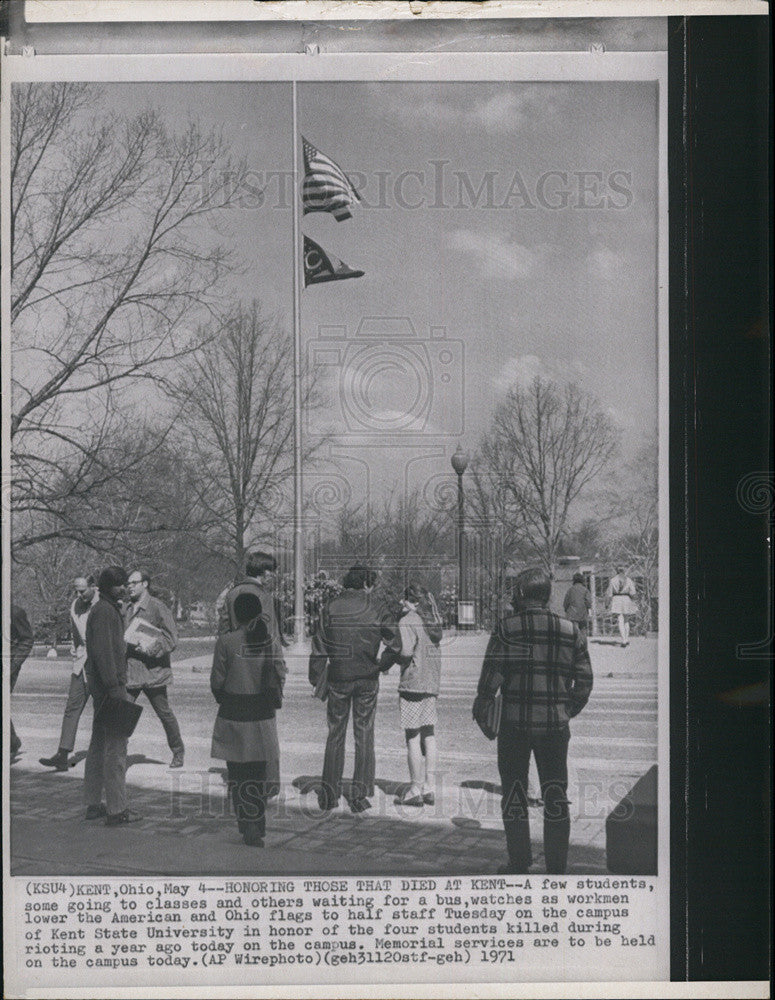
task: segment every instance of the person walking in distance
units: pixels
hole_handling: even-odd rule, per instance
[[[515,612],[501,619],[492,635],[486,651],[473,710],[474,717],[484,731],[494,696],[500,690],[503,703],[497,739],[498,764],[502,788],[502,817],[507,840],[508,863],[502,874],[525,874],[532,863],[527,797],[528,775],[531,753],[535,756],[544,807],[544,848],[547,874],[562,874],[566,871],[570,829],[569,803],[567,798],[569,721],[586,706],[594,683],[585,637],[576,624],[549,611],[551,580],[543,568],[529,568],[516,578]]]
[[[117,826],[141,820],[141,816],[127,808],[125,783],[128,738],[115,729],[101,710],[109,699],[129,699],[126,688],[127,664],[123,619],[119,604],[126,596],[127,575],[123,568],[114,566],[101,571],[98,580],[99,598],[90,611],[87,620],[85,637],[87,652],[85,668],[89,690],[93,698],[94,710],[91,739],[85,763],[84,778],[85,818],[91,821],[105,816],[106,826]],[[103,789],[106,797],[102,802]]]
[[[341,791],[347,725],[352,706],[355,749],[354,771],[349,806],[355,814],[372,807],[368,797],[374,794],[375,763],[374,726],[381,668],[377,658],[380,640],[396,649],[401,641],[387,605],[373,593],[378,574],[365,566],[353,566],[343,580],[344,590],[324,604],[313,636],[308,675],[314,688],[328,667],[327,719],[328,729],[321,788],[318,794],[318,805],[325,812],[337,807]]]
[[[33,644],[33,632],[24,609],[21,606],[11,603],[10,667],[10,690],[13,691],[22,666],[32,650]],[[21,747],[21,742],[11,719],[10,724],[10,755],[12,760],[19,754]]]
[[[87,619],[90,611],[98,599],[95,577],[90,575],[74,579],[75,597],[70,607],[71,629],[72,641],[71,645],[72,667],[68,695],[63,717],[60,738],[57,752],[51,758],[40,758],[39,763],[46,767],[52,767],[57,771],[63,772],[68,770],[69,755],[73,752],[79,722],[89,696],[89,691],[85,673],[85,664],[87,653],[85,640]]]
[[[282,689],[286,673],[279,636],[271,630],[259,597],[255,592],[248,589],[233,593],[230,611],[237,627],[219,636],[215,647],[211,676],[211,689],[219,707],[212,738],[211,757],[227,761],[228,782],[239,830],[248,846],[263,846],[265,830],[265,809],[267,797],[267,767],[279,757],[275,712],[281,705]]]
[[[592,599],[591,594],[584,582],[584,574],[576,572],[573,577],[573,581],[564,598],[564,609],[567,618],[572,621],[586,634],[588,625],[590,611],[592,607]]]
[[[637,593],[634,583],[625,573],[623,567],[616,567],[616,574],[611,580],[606,592],[606,603],[611,613],[617,616],[621,641],[620,646],[625,647],[629,645],[630,625],[629,618],[636,613],[637,609],[633,599]]]
[[[128,582],[129,598],[124,614],[127,628],[134,621],[150,623],[153,638],[147,643],[130,642],[127,647],[128,661],[128,673],[127,690],[131,699],[136,701],[141,692],[145,694],[164,729],[172,756],[170,768],[182,768],[184,763],[184,745],[177,720],[168,702],[167,688],[172,682],[170,654],[177,646],[178,637],[173,615],[169,608],[159,599],[151,594],[150,587],[151,577],[147,571],[136,569],[130,573]]]

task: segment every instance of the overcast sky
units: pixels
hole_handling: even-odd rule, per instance
[[[354,179],[364,198],[349,221],[337,222],[327,212],[304,216],[301,230],[350,266],[366,271],[363,278],[309,287],[302,294],[302,327],[306,350],[321,370],[331,406],[316,418],[316,426],[356,429],[346,449],[370,464],[372,477],[390,483],[414,446],[444,454],[424,469],[446,470],[459,436],[472,449],[486,427],[497,397],[510,383],[540,374],[575,382],[594,393],[623,429],[625,452],[631,455],[656,425],[657,90],[653,83],[299,83],[299,131]],[[280,311],[290,332],[292,312],[290,196],[269,173],[292,171],[291,84],[202,83],[106,86],[107,106],[128,112],[153,105],[172,123],[193,117],[205,127],[220,126],[236,156],[246,156],[256,189],[266,186],[262,206],[248,189],[242,207],[229,212],[229,233],[245,269],[233,279],[236,295],[257,296]],[[400,344],[359,355],[360,334],[392,333]],[[358,446],[393,442],[392,452]],[[418,344],[408,348],[409,320]],[[325,336],[325,355],[312,345]],[[453,342],[446,354],[437,337]]]

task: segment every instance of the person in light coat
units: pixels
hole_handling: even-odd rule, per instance
[[[151,645],[142,650],[138,644],[127,644],[128,675],[127,688],[129,696],[136,701],[140,693],[144,693],[163,726],[172,757],[170,768],[182,768],[184,763],[184,745],[177,719],[169,703],[167,689],[172,683],[173,678],[170,655],[177,645],[178,639],[174,618],[170,609],[150,591],[150,575],[146,570],[136,569],[129,574],[128,584],[129,598],[124,610],[125,623],[127,628],[135,619],[149,623],[158,633]]]
[[[267,795],[267,770],[280,759],[275,714],[281,705],[282,691],[286,671],[277,630],[270,627],[270,620],[257,593],[243,590],[233,600],[233,617],[239,627],[218,637],[215,647],[210,682],[212,692],[219,706],[212,737],[211,756],[227,762],[228,782],[238,828],[248,846],[263,846],[265,833],[265,810]]]
[[[64,712],[58,749],[52,757],[39,759],[40,764],[46,767],[52,767],[59,772],[67,772],[69,765],[69,755],[73,752],[79,722],[89,696],[89,691],[85,673],[85,665],[87,653],[85,640],[87,619],[90,611],[99,598],[94,576],[90,575],[74,579],[75,598],[70,608],[72,642],[71,653],[73,659],[68,696]]]
[[[606,604],[611,613],[617,616],[622,648],[629,645],[630,626],[629,618],[637,612],[637,607],[633,600],[637,593],[634,583],[625,573],[623,567],[617,567],[616,574],[611,580],[606,592]]]
[[[440,686],[441,660],[440,643],[442,631],[438,611],[432,595],[419,584],[411,583],[406,589],[403,603],[404,613],[399,622],[401,675],[398,688],[401,725],[404,729],[411,785],[407,790],[395,799],[396,804],[412,806],[435,805],[434,785],[437,756],[436,734],[437,716],[437,702]]]

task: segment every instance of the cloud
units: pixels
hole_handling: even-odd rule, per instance
[[[590,274],[593,278],[612,282],[619,281],[626,274],[625,262],[623,257],[607,247],[601,247],[587,254],[587,264]]]
[[[541,244],[532,248],[516,242],[505,234],[487,233],[472,230],[458,229],[448,235],[448,243],[451,248],[463,252],[473,258],[483,277],[492,278],[500,278],[511,281],[525,279],[533,275],[538,268],[546,265],[555,251],[549,244]]]
[[[592,373],[578,358],[571,361],[562,359],[542,358],[536,355],[527,354],[513,356],[504,364],[493,378],[493,383],[498,390],[504,391],[516,384],[523,387],[529,386],[536,377],[560,383],[583,383]]]
[[[445,128],[449,126],[479,127],[489,132],[518,129],[539,120],[544,123],[558,115],[558,90],[552,83],[526,85],[510,84],[488,87],[479,99],[472,100],[472,90],[462,92],[457,88],[438,90],[433,95],[417,100],[406,100],[400,89],[385,93],[385,88],[377,84],[372,90],[373,99],[379,102],[379,110],[388,117],[400,120],[402,123],[425,127]]]

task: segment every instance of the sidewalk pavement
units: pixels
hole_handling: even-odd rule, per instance
[[[129,806],[145,816],[141,822],[117,829],[84,820],[82,765],[63,773],[40,769],[31,746],[41,746],[59,724],[61,701],[56,666],[33,662],[15,692],[16,701],[27,698],[26,728],[21,700],[18,722],[24,753],[10,769],[12,875],[192,875],[256,873],[279,874],[493,874],[506,860],[494,750],[470,726],[470,693],[486,636],[459,636],[445,647],[447,678],[444,702],[446,742],[440,763],[435,807],[397,807],[392,800],[404,785],[386,778],[405,773],[404,752],[388,707],[377,720],[382,730],[377,757],[377,790],[368,813],[353,815],[343,800],[338,810],[325,816],[317,809],[316,778],[308,769],[320,766],[324,719],[309,696],[304,651],[288,651],[289,672],[282,723],[282,790],[267,807],[267,833],[263,850],[243,845],[227,800],[222,771],[210,758],[211,709],[202,672],[209,670],[210,655],[186,656],[175,663],[177,710],[189,718],[185,769],[171,772],[162,730],[148,712],[139,742],[149,754],[130,754],[128,776]],[[613,782],[630,784],[651,765],[655,738],[656,650],[653,640],[642,640],[627,651],[601,645],[595,649],[596,686],[593,700],[574,730],[574,749],[570,759],[572,797],[569,874],[606,873],[605,816],[609,809],[604,792]],[[535,872],[543,871],[542,808],[532,807],[530,817]],[[389,707],[397,679],[386,677],[382,703]],[[582,786],[602,795],[595,812],[595,802],[582,801]],[[465,736],[454,727],[465,719]]]
[[[81,779],[25,769],[17,764],[11,770],[11,843],[13,875],[58,875],[197,876],[227,874],[329,875],[492,874],[506,861],[503,829],[487,827],[472,817],[443,815],[443,809],[396,807],[391,803],[396,790],[387,783],[373,796],[373,808],[366,814],[352,815],[344,804],[327,816],[318,811],[314,791],[317,778],[300,779],[267,805],[267,834],[263,850],[244,846],[228,806],[225,785],[217,772],[200,772],[201,792],[128,786],[131,807],[145,817],[140,822],[120,828],[106,828],[101,821],[85,822]],[[600,823],[585,831],[583,820],[573,826],[568,873],[605,873],[605,853],[600,841]],[[543,872],[542,809],[530,808],[535,872]],[[498,803],[497,787],[478,789]]]

